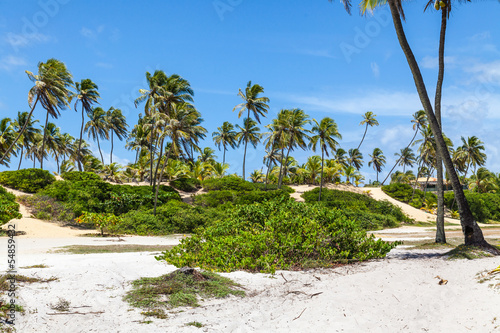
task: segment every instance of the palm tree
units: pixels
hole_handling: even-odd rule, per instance
[[[49,122],[47,125],[47,128],[44,128],[45,136],[47,151],[52,152],[56,160],[57,166],[57,172],[59,172],[59,156],[61,149],[61,138],[60,129],[53,123]]]
[[[498,187],[496,183],[496,178],[494,174],[487,169],[482,167],[477,170],[476,174],[471,177],[473,181],[472,182],[469,187],[469,189],[473,190],[479,193],[489,193],[489,192],[493,193],[497,191]]]
[[[69,88],[73,82],[72,77],[64,64],[58,60],[51,58],[45,63],[42,62],[38,63],[38,75],[33,74],[32,72],[26,71],[29,79],[36,84],[30,90],[28,94],[28,102],[31,108],[24,126],[19,132],[18,135],[0,159],[0,165],[10,153],[24,132],[26,127],[29,123],[33,112],[38,102],[40,102],[42,106],[47,112],[47,117],[45,127],[47,126],[48,118],[49,114],[56,118],[60,114],[60,110],[66,108],[69,104],[69,99],[71,95]],[[42,149],[44,148],[42,143]]]
[[[222,126],[217,128],[218,131],[212,133],[213,140],[219,151],[222,144],[223,148],[223,165],[225,162],[225,154],[227,150],[227,146],[228,146],[234,149],[237,145],[236,137],[237,135],[236,131],[234,131],[234,126],[230,122],[226,121],[222,125]]]
[[[405,173],[405,167],[408,166],[413,167],[413,166],[416,161],[416,157],[411,148],[406,147],[406,148],[400,150],[400,153],[395,153],[395,156],[399,156],[398,163],[399,166],[403,166],[403,173]]]
[[[20,154],[20,158],[18,168],[19,171],[24,153],[24,149],[28,150],[34,140],[34,136],[41,133],[40,129],[34,126],[39,120],[28,120],[28,112],[19,112],[17,117],[12,124],[14,129],[18,134],[24,127],[24,132],[22,137],[22,141],[20,145],[21,150]],[[25,125],[25,124],[26,122],[29,122]]]
[[[465,171],[464,178],[466,178],[467,173],[471,165],[475,168],[473,172],[475,175],[477,166],[483,166],[486,162],[486,154],[482,152],[485,148],[483,142],[476,137],[477,136],[467,137],[467,141],[463,136],[461,139],[463,144],[460,148],[460,151],[458,152],[459,156],[465,159],[467,166]]]
[[[100,145],[99,138],[104,139],[108,139],[109,137],[107,124],[106,119],[106,113],[101,107],[97,107],[90,110],[88,114],[90,120],[86,124],[84,130],[86,134],[88,132],[89,139],[92,135],[92,139],[97,141],[99,152],[101,157],[101,161],[104,165],[104,161]]]
[[[235,106],[232,111],[234,111],[239,108],[238,118],[240,118],[245,110],[247,110],[247,118],[250,118],[250,112],[252,112],[254,117],[260,125],[260,116],[265,117],[265,114],[267,114],[269,106],[265,103],[269,103],[269,98],[265,97],[257,97],[264,92],[264,88],[257,84],[252,85],[251,81],[249,81],[246,88],[244,93],[240,88],[238,94],[244,102]]]
[[[256,121],[250,118],[245,118],[243,128],[236,124],[236,127],[240,130],[237,134],[238,145],[244,142],[245,144],[243,162],[243,178],[245,181],[245,166],[246,158],[247,146],[249,142],[255,149],[261,138],[261,134],[259,133],[260,129],[257,125]]]
[[[361,152],[356,148],[352,149],[349,149],[348,153],[349,157],[348,158],[349,166],[353,166],[359,171],[363,164],[363,159],[362,161],[363,156]]]
[[[253,183],[257,183],[263,180],[264,176],[262,170],[256,169],[258,170],[254,170],[251,174],[250,172],[250,178],[252,182]]]
[[[335,156],[334,158],[336,162],[343,166],[347,167],[349,164],[348,158],[346,157],[347,153],[344,149],[340,148],[337,148],[335,152]]]
[[[284,136],[287,147],[287,151],[285,161],[287,161],[291,150],[292,150],[296,147],[303,149],[307,148],[306,140],[310,139],[307,133],[311,132],[305,129],[305,126],[310,123],[309,117],[303,110],[295,108],[297,109],[285,110],[284,114],[285,114],[284,120],[285,124],[284,128],[285,132],[285,136]],[[286,172],[282,172],[281,177],[278,181],[278,187],[281,188],[281,183],[283,178],[286,174]]]
[[[372,158],[371,159],[368,163],[368,166],[371,166],[373,163],[373,167],[376,172],[376,179],[377,183],[379,183],[378,179],[378,175],[381,171],[383,166],[385,165],[386,159],[384,155],[383,156],[383,151],[379,148],[375,148],[373,151],[372,155],[368,155]]]
[[[76,93],[75,112],[79,101],[82,105],[82,118],[80,134],[80,139],[79,143],[81,143],[82,139],[85,121],[85,113],[89,114],[92,110],[93,104],[98,103],[97,100],[100,96],[97,90],[98,86],[90,79],[83,79],[80,83],[75,81]],[[78,165],[79,171],[82,171],[81,154],[80,156],[81,144],[77,151],[78,161]]]
[[[318,201],[321,201],[321,195],[323,184],[324,159],[324,155],[329,156],[328,147],[331,151],[335,151],[336,147],[338,143],[335,138],[341,139],[342,137],[338,131],[337,123],[332,119],[328,117],[324,117],[319,124],[315,119],[313,119],[314,125],[311,130],[311,132],[316,134],[311,137],[309,145],[315,153],[318,142],[321,150],[321,168],[320,187]]]
[[[215,159],[218,157],[214,155],[215,151],[211,148],[209,147],[205,147],[200,153],[199,157],[198,155],[198,160],[211,164],[215,163]]]
[[[15,140],[15,133],[13,124],[10,118],[4,118],[0,120],[0,152],[4,152],[7,151],[9,147],[14,146],[13,143]],[[4,153],[4,158],[2,158],[1,164],[8,166],[8,163],[10,163],[10,156]],[[15,156],[17,156],[15,152],[11,153]]]
[[[145,118],[142,117],[142,114],[139,114],[139,118],[138,122],[134,127],[129,135],[125,148],[136,151],[136,155],[135,162],[137,162],[142,153],[148,150],[149,144],[149,128]]]
[[[265,178],[265,182],[266,186],[265,185],[265,190],[267,190],[267,187],[269,175],[271,168],[272,165],[277,165],[282,159],[283,158],[279,151],[275,146],[274,149],[265,151],[266,153],[263,159],[263,163],[267,166],[267,169]]]
[[[112,107],[106,112],[106,121],[107,127],[111,135],[111,145],[110,160],[110,164],[112,164],[113,149],[114,145],[113,140],[115,134],[121,142],[127,135],[127,126],[126,119],[122,113],[120,109]]]
[[[304,169],[307,170],[309,182],[315,185],[315,182],[319,173],[321,178],[322,177],[323,171],[323,159],[318,156],[314,155],[309,157],[308,158],[308,159],[304,166]],[[319,202],[321,198],[320,195],[318,200]],[[321,183],[320,185],[320,191],[321,189]]]
[[[117,183],[121,183],[123,179],[122,166],[116,163],[112,163],[108,165],[104,165],[102,169],[101,174],[104,178],[104,180],[108,180]]]
[[[271,124],[264,126],[271,131],[263,134],[267,136],[265,143],[265,148],[267,152],[267,157],[263,158],[267,161],[266,186],[267,191],[267,186],[269,174],[271,168],[271,164],[274,163],[277,165],[277,160],[273,160],[278,156],[280,163],[284,157],[284,150],[286,146],[286,119],[288,110],[283,109],[278,113],[277,118],[272,120]],[[278,179],[282,178],[281,177],[281,173],[282,169],[280,166]]]
[[[459,208],[459,212],[466,245],[474,245],[483,247],[496,254],[500,254],[499,250],[490,246],[485,240],[481,230],[475,220],[466,199],[457,174],[453,167],[453,163],[446,145],[441,128],[432,107],[420,69],[408,42],[403,28],[401,19],[404,15],[401,0],[375,1],[363,0],[360,5],[363,13],[368,9],[372,10],[376,6],[388,3],[396,32],[401,48],[404,53],[413,76],[414,81],[419,97],[431,126],[436,142],[437,151],[442,158],[451,182]],[[351,5],[349,0],[344,0],[345,7],[349,10]]]
[[[378,126],[379,124],[375,117],[377,116],[370,111],[367,111],[363,116],[363,121],[359,123],[361,124],[359,125],[366,125],[364,134],[360,143],[357,148],[359,150],[360,147],[365,138],[367,132],[368,126],[372,127],[373,126]]]

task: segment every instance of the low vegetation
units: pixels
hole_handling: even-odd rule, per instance
[[[487,223],[492,221],[500,221],[500,194],[496,193],[480,193],[468,191],[465,191],[465,195],[470,208],[473,215],[476,220],[480,222]],[[450,208],[457,210],[457,205],[454,201],[454,192],[446,192],[444,196],[445,205]]]
[[[15,202],[16,197],[12,194],[7,192],[3,187],[0,187],[0,225],[3,225],[7,223],[12,219],[21,218],[21,214],[19,212],[19,204]]]
[[[166,245],[148,245],[128,244],[126,245],[72,245],[63,247],[55,252],[58,252],[76,254],[84,254],[115,253],[138,252],[153,252],[166,251],[170,250],[174,246]]]
[[[486,257],[492,257],[493,255],[485,250],[475,246],[468,246],[463,244],[458,246],[454,249],[444,254],[449,260],[466,259],[470,260],[475,259]]]
[[[257,204],[235,206],[227,209],[225,218],[208,224],[202,229],[197,229],[192,237],[181,240],[181,244],[157,257],[158,260],[164,260],[178,267],[199,267],[210,270],[225,271],[243,270],[267,272],[274,272],[278,269],[297,269],[311,267],[326,267],[337,262],[359,261],[382,257],[398,244],[387,243],[370,236],[340,210],[330,208],[320,204],[309,204],[299,203],[289,199],[278,199]]]
[[[132,282],[133,289],[123,298],[131,305],[146,310],[142,313],[147,316],[153,316],[161,318],[166,318],[165,310],[183,306],[195,307],[199,306],[199,298],[207,299],[210,298],[224,298],[230,295],[241,296],[246,294],[241,290],[241,286],[229,279],[214,273],[208,272],[200,272],[194,269],[184,268],[159,277],[143,278]]]
[[[414,189],[408,184],[398,183],[395,183],[381,187],[383,191],[391,197],[397,200],[408,204],[418,209],[425,207],[430,208],[434,207],[437,202],[437,198],[435,194],[430,192],[425,193],[418,189]]]
[[[23,192],[30,193],[35,193],[51,184],[55,181],[55,177],[47,170],[35,169],[24,169],[13,171],[6,171],[0,172],[0,184],[8,187],[14,189],[19,190]]]

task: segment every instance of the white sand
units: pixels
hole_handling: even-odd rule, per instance
[[[242,284],[249,296],[242,298],[233,297],[203,302],[201,307],[178,309],[168,312],[169,319],[157,319],[140,315],[141,309],[131,308],[122,298],[131,287],[130,282],[141,277],[162,275],[174,271],[175,267],[155,260],[152,253],[126,253],[78,255],[47,252],[62,246],[74,244],[100,245],[105,244],[176,244],[182,235],[167,237],[124,237],[123,243],[114,238],[75,237],[81,231],[61,227],[54,224],[24,217],[16,223],[29,234],[17,237],[18,253],[18,267],[45,264],[49,268],[19,269],[20,274],[45,278],[58,277],[59,281],[21,285],[17,300],[26,310],[26,315],[18,315],[15,326],[18,332],[258,332],[500,332],[500,293],[477,281],[475,274],[498,267],[500,258],[488,258],[471,261],[448,261],[437,255],[437,250],[418,251],[405,249],[394,249],[386,259],[332,269],[301,272],[279,272],[275,275],[238,272],[223,274]],[[392,239],[411,238],[429,239],[433,233],[425,228],[405,228],[377,232]],[[59,298],[70,300],[70,311],[79,314],[57,314],[49,306],[58,302]],[[1,251],[0,268],[5,271],[7,262],[6,251]],[[199,329],[185,324],[194,321],[202,323],[203,327]],[[0,248],[7,249],[7,238],[0,238]],[[436,276],[447,279],[448,285],[439,285]],[[153,320],[151,324],[141,323],[145,320]],[[313,188],[305,186],[301,191]]]

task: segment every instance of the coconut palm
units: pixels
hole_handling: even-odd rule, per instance
[[[136,155],[135,162],[137,162],[140,155],[144,152],[148,150],[149,146],[149,140],[148,138],[150,133],[149,128],[146,123],[146,119],[142,117],[142,114],[139,114],[139,118],[138,122],[134,127],[129,135],[125,148],[131,150],[136,150]]]
[[[85,122],[85,113],[90,113],[92,108],[95,103],[98,103],[97,100],[100,96],[97,90],[98,86],[90,79],[84,79],[80,82],[75,82],[76,92],[75,98],[76,98],[75,106],[75,111],[77,111],[78,102],[80,102],[82,106],[81,115],[82,119],[81,123],[80,138],[80,142],[82,141],[83,133]],[[79,157],[78,161],[78,165],[79,171],[82,171],[82,165]],[[79,146],[77,152],[77,156],[81,156],[80,154],[81,146]]]
[[[356,148],[352,149],[349,149],[348,154],[349,155],[348,160],[348,165],[350,166],[354,166],[358,172],[361,167],[362,167],[363,163],[363,156],[361,152]]]
[[[451,182],[459,208],[459,212],[466,245],[474,245],[483,247],[494,253],[500,254],[499,250],[490,246],[485,240],[481,230],[475,220],[466,199],[457,174],[453,167],[453,163],[445,142],[440,125],[434,113],[420,69],[406,37],[403,27],[401,18],[405,19],[401,0],[373,1],[364,0],[360,4],[361,11],[364,13],[367,9],[372,10],[376,7],[385,4],[389,5],[390,10],[395,29],[401,48],[405,55],[414,80],[415,85],[421,102],[431,126],[436,142],[437,151],[442,158]],[[343,0],[344,4],[349,13],[351,5],[350,0]]]
[[[48,152],[51,152],[54,156],[56,160],[57,166],[57,171],[59,174],[59,156],[61,152],[61,138],[60,129],[53,123],[49,122],[46,129],[44,129],[45,135],[45,140],[46,140],[45,144]]]
[[[274,149],[265,151],[266,153],[263,159],[263,163],[267,166],[267,169],[265,178],[265,182],[266,186],[265,188],[267,191],[267,187],[269,175],[271,168],[274,164],[275,167],[282,159],[282,155],[276,147],[274,147]]]
[[[304,166],[304,169],[307,170],[307,174],[308,182],[313,184],[314,186],[315,184],[319,174],[321,178],[323,173],[323,159],[318,156],[314,155],[309,157],[308,158],[308,159]],[[319,202],[320,200],[320,196],[318,200]],[[320,181],[322,181],[322,177],[321,179]]]
[[[127,136],[127,126],[126,119],[122,113],[120,109],[112,107],[106,112],[106,119],[105,119],[107,127],[110,133],[111,139],[110,165],[112,164],[113,150],[114,145],[113,141],[114,135],[121,141]]]
[[[467,141],[463,136],[461,139],[463,144],[460,148],[460,150],[458,153],[460,157],[465,159],[467,166],[465,172],[464,177],[465,179],[471,165],[474,169],[473,174],[475,174],[477,166],[483,166],[486,162],[486,154],[482,152],[485,150],[483,142],[476,137],[477,136],[467,137]]]
[[[479,193],[494,193],[498,191],[498,186],[496,180],[495,174],[491,172],[487,169],[483,167],[480,167],[475,174],[471,178],[472,181],[469,187],[469,189]]]
[[[225,163],[215,162],[212,166],[213,170],[212,170],[214,178],[223,178],[229,168],[229,165]]]
[[[347,153],[344,149],[340,148],[337,148],[335,152],[335,156],[334,158],[336,162],[343,166],[347,167],[349,164],[348,158],[347,155],[346,157]]]
[[[107,124],[106,119],[106,113],[101,107],[97,107],[90,110],[88,114],[89,120],[85,125],[84,132],[87,133],[90,139],[91,135],[93,140],[97,141],[97,142],[102,164],[104,164],[104,160],[100,146],[99,138],[104,139],[108,139],[109,137]]]
[[[359,151],[359,149],[365,138],[367,132],[368,126],[372,127],[374,126],[378,126],[379,124],[375,117],[377,116],[370,111],[367,111],[363,116],[363,121],[360,122],[360,125],[365,125],[365,129],[364,134],[360,143],[357,148]]]
[[[413,166],[416,161],[416,157],[411,148],[406,147],[406,148],[401,149],[399,153],[395,153],[394,155],[399,157],[398,160],[398,164],[399,166],[403,166],[403,173],[405,173],[405,167],[408,166],[413,167]]]
[[[10,118],[4,118],[0,120],[0,152],[5,152],[9,149],[10,146],[14,147],[13,143],[16,139],[15,135],[14,124],[12,123]],[[8,166],[10,162],[10,156],[4,153],[4,157],[1,162],[0,165],[2,164]],[[13,156],[17,156],[16,152],[12,151]]]
[[[112,163],[108,165],[104,165],[100,173],[102,177],[103,176],[104,180],[108,180],[112,182],[119,183],[123,182],[124,176],[122,170],[122,166],[116,163]]]
[[[264,179],[264,175],[262,171],[263,170],[256,169],[258,170],[254,170],[251,174],[250,172],[250,178],[252,182],[252,183],[256,183],[260,182]]]
[[[205,147],[200,153],[199,157],[198,155],[198,160],[210,164],[212,164],[216,161],[214,160],[218,157],[213,153],[215,153],[214,149],[213,149],[209,147]]]
[[[257,122],[260,124],[260,116],[265,117],[265,114],[267,114],[269,106],[265,103],[269,103],[269,98],[265,97],[259,97],[259,93],[260,94],[264,92],[264,88],[257,84],[252,85],[251,81],[249,81],[246,88],[244,93],[240,88],[238,94],[244,102],[235,106],[232,110],[240,109],[238,114],[238,118],[240,118],[245,110],[247,111],[247,118],[250,118],[250,113],[252,113]]]
[[[379,148],[374,148],[372,155],[368,155],[372,158],[371,159],[368,163],[368,166],[371,166],[373,163],[373,167],[376,172],[376,179],[377,183],[379,183],[378,179],[378,175],[381,171],[383,166],[385,165],[386,159],[384,155],[383,156],[383,151]]]
[[[36,84],[30,90],[28,94],[28,102],[31,108],[30,112],[25,123],[27,127],[38,101],[47,112],[45,127],[47,126],[49,114],[56,119],[59,116],[60,110],[66,108],[69,104],[69,99],[71,98],[70,87],[73,82],[71,76],[64,63],[52,58],[45,63],[42,62],[38,63],[38,74],[36,75],[31,72],[26,71],[29,79]],[[0,165],[10,153],[18,141],[25,131],[25,126],[19,132],[16,138],[11,144],[0,159]],[[43,161],[41,167],[43,170]],[[42,142],[42,150],[44,146]]]
[[[283,109],[278,112],[277,118],[272,120],[271,124],[265,126],[270,131],[264,134],[267,136],[265,142],[265,147],[267,151],[269,156],[279,156],[280,164],[284,156],[284,150],[286,146],[286,128],[287,124],[286,120],[288,111],[289,110]],[[265,157],[267,160],[266,186],[266,190],[267,188],[268,178],[271,167],[271,163],[274,162],[272,158],[270,159]],[[281,175],[282,169],[280,165],[278,179],[281,179]]]
[[[226,121],[221,126],[216,129],[219,130],[212,133],[212,137],[216,146],[220,151],[221,145],[223,148],[223,165],[225,162],[225,155],[228,146],[234,149],[237,145],[236,137],[237,135],[236,131],[234,131],[234,126],[230,122]]]
[[[332,119],[328,117],[324,117],[319,124],[315,119],[313,119],[314,125],[311,130],[311,132],[316,135],[311,136],[309,145],[315,153],[318,142],[321,150],[321,166],[320,187],[318,201],[321,201],[321,195],[323,184],[324,160],[324,155],[329,156],[329,149],[334,152],[338,143],[335,138],[341,139],[342,137],[338,131],[337,123]]]
[[[245,166],[246,158],[247,146],[249,142],[255,149],[261,138],[261,134],[259,133],[260,129],[257,125],[256,121],[250,118],[245,118],[243,128],[236,124],[236,127],[240,130],[237,134],[236,140],[237,139],[239,144],[244,143],[243,171],[243,179],[245,179]]]
[[[14,129],[18,134],[24,127],[24,132],[21,139],[20,148],[21,149],[18,170],[20,169],[21,164],[24,154],[24,149],[29,149],[29,148],[34,140],[34,136],[41,133],[40,129],[34,126],[39,120],[34,120],[28,119],[29,112],[18,112],[18,116],[12,123]],[[25,125],[25,124],[26,122],[29,122]]]

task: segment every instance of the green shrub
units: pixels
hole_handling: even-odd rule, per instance
[[[19,204],[15,202],[16,196],[8,192],[2,187],[0,187],[0,225],[4,225],[12,219],[20,218],[23,216],[19,212]]]
[[[373,225],[377,227],[373,229],[378,229],[382,227],[386,227],[397,226],[397,222],[410,222],[411,220],[400,208],[387,201],[378,201],[364,194],[360,194],[352,192],[329,189],[323,189],[321,200],[327,207],[331,207],[351,212],[363,212],[377,214],[373,216]],[[319,187],[312,190],[305,192],[302,196],[307,203],[317,203],[319,192]],[[367,214],[352,215],[355,220],[367,220]],[[388,219],[381,219],[380,215],[388,217]],[[371,225],[364,222],[361,224],[366,226]]]
[[[267,184],[267,190],[266,189],[266,184],[264,183],[252,183],[252,184],[256,190],[266,191],[278,190],[278,185],[276,184]],[[295,192],[292,188],[286,185],[282,185],[281,190],[291,194]]]
[[[227,176],[220,178],[214,178],[208,179],[202,182],[202,185],[205,190],[210,191],[232,190],[233,191],[251,191],[255,189],[253,184],[240,178],[236,176]]]
[[[242,204],[249,204],[261,202],[281,197],[289,198],[289,193],[282,190],[258,191],[241,191],[220,190],[194,196],[194,204],[205,207],[216,207],[225,203]]]
[[[35,169],[24,169],[13,171],[8,171],[0,172],[0,184],[18,190],[28,193],[35,193],[51,184],[55,181],[55,177],[47,170]]]
[[[92,172],[69,171],[61,174],[61,176],[64,180],[71,181],[82,181],[97,180],[101,180],[100,176]]]
[[[394,183],[389,185],[383,186],[382,189],[386,194],[395,199],[402,202],[407,203],[414,207],[419,209],[424,206],[426,200],[429,202],[437,202],[437,198],[435,194],[430,192],[426,192],[424,197],[424,192],[416,188],[414,195],[413,193],[413,189],[410,185],[406,184],[398,183]],[[411,200],[413,194],[413,202]]]
[[[281,199],[262,203],[236,206],[228,209],[226,218],[215,221],[197,230],[192,237],[181,240],[181,244],[157,257],[158,260],[164,260],[178,267],[186,266],[221,271],[248,270],[274,273],[276,269],[292,269],[308,267],[328,266],[336,261],[363,260],[384,257],[396,244],[390,244],[369,236],[339,210],[327,208],[319,204],[308,205],[288,199]]]
[[[32,215],[39,219],[51,221],[69,222],[73,222],[74,216],[73,212],[65,203],[59,202],[54,198],[49,196],[38,193],[34,195],[30,196],[23,196],[19,197],[19,201],[25,206],[29,207]]]
[[[192,178],[181,178],[174,180],[169,183],[172,187],[178,190],[179,190],[187,192],[194,192],[201,188],[201,183],[198,179]]]
[[[472,213],[476,221],[483,222],[488,222],[488,220],[500,221],[500,195],[496,193],[479,193],[467,191],[464,191],[467,200]],[[454,192],[446,192],[444,195],[444,200],[445,204],[449,209],[453,210],[457,210],[457,204],[454,200]]]

